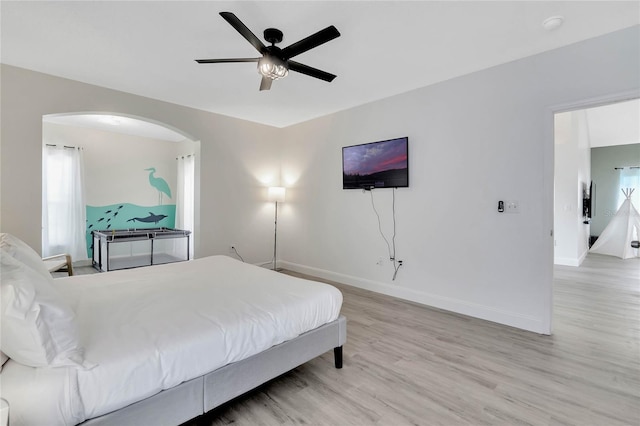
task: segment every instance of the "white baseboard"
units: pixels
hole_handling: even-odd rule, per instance
[[[280,260],[278,264],[285,269],[328,280],[364,289],[437,308],[518,328],[541,334],[550,334],[550,330],[546,327],[541,319],[470,302],[421,292],[415,290],[387,284],[317,268]]]
[[[253,265],[261,267],[268,269],[272,269],[273,267],[273,261],[263,261],[265,262],[252,263]],[[280,269],[281,265],[280,266],[280,261],[278,261],[278,269]]]
[[[581,264],[584,259],[572,258],[554,257],[554,264],[556,265],[569,266],[577,267]]]
[[[554,257],[554,265],[570,266],[577,267],[581,265],[585,259],[588,253],[588,248],[580,256],[576,258],[560,257]]]
[[[578,266],[580,266],[582,264],[586,257],[588,253],[588,250],[589,249],[585,250],[579,258],[578,261]]]

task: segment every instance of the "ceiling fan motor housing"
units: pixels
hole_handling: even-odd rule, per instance
[[[265,40],[273,45],[274,44],[280,43],[283,39],[283,32],[275,28],[268,28],[264,30],[264,36]]]

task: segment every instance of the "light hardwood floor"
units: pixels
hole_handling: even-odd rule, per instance
[[[328,353],[280,377],[201,418],[199,423],[209,425],[278,425],[282,424],[339,425],[640,425],[640,259],[623,260],[590,254],[581,267],[555,267],[554,335],[544,336],[403,301],[382,295],[338,284],[344,295],[343,313],[348,319],[348,341],[344,348],[344,369],[333,368],[333,353]]]

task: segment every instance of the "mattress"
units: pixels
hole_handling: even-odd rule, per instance
[[[1,373],[1,395],[11,403],[11,424],[73,424],[113,411],[231,363],[242,360],[338,318],[343,297],[336,288],[326,284],[304,280],[243,263],[225,256],[213,256],[192,261],[84,276],[76,276],[54,280],[57,287],[76,312],[86,359],[98,366],[86,370],[71,368],[40,369],[28,367],[9,361]],[[33,406],[43,407],[34,411]]]

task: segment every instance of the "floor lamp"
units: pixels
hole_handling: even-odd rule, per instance
[[[285,200],[285,187],[268,187],[268,200],[275,203],[275,210],[274,233],[274,242],[273,265],[273,270],[277,272],[277,226],[278,206],[278,202],[283,203]]]

